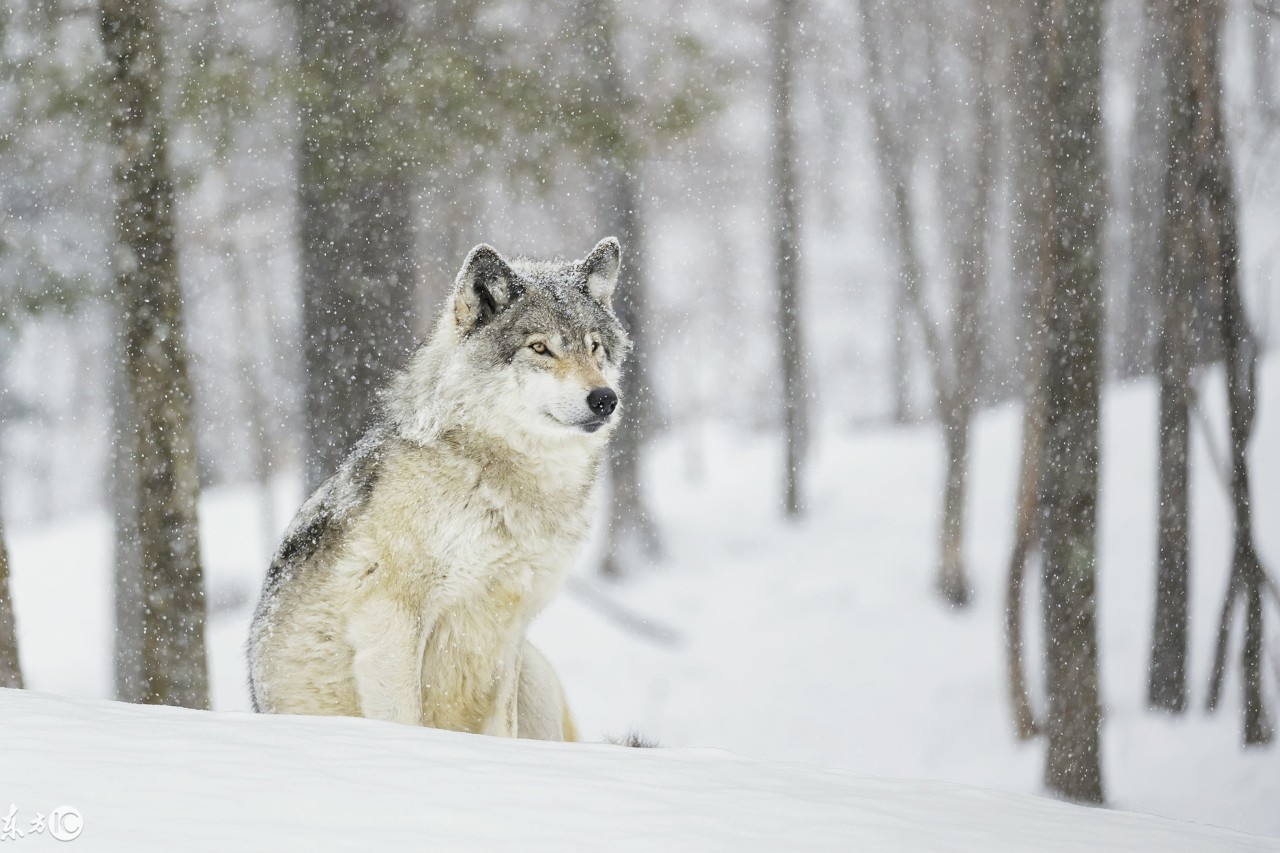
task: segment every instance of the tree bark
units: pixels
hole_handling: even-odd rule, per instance
[[[800,301],[800,237],[799,188],[796,175],[796,149],[793,107],[794,42],[798,9],[796,0],[774,0],[772,21],[770,26],[772,142],[771,182],[774,253],[774,273],[777,298],[785,445],[784,510],[790,518],[802,515],[808,431],[804,345]]]
[[[299,177],[300,245],[302,276],[306,435],[306,488],[310,492],[335,470],[379,408],[378,393],[393,371],[404,364],[412,344],[412,309],[416,275],[410,174],[393,115],[392,58],[405,44],[406,13],[402,0],[296,0],[301,80]]]
[[[655,400],[648,370],[648,288],[645,233],[638,158],[627,150],[626,137],[631,132],[624,111],[630,99],[624,85],[616,41],[616,22],[611,0],[584,0],[581,12],[596,88],[593,95],[602,114],[617,114],[627,131],[615,146],[602,152],[600,164],[602,191],[600,195],[601,218],[613,236],[618,237],[624,251],[623,278],[613,297],[613,307],[632,339],[634,350],[622,376],[623,419],[612,438],[609,452],[610,530],[600,572],[607,577],[621,577],[636,561],[656,559],[661,552],[661,538],[647,507],[642,484],[642,455],[652,431]]]
[[[14,611],[10,593],[8,554],[4,537],[2,521],[0,524],[0,688],[12,688],[21,689],[24,685],[20,663]]]
[[[1186,672],[1189,566],[1188,465],[1194,289],[1208,273],[1196,244],[1196,184],[1191,158],[1195,135],[1196,111],[1189,62],[1177,61],[1188,45],[1189,0],[1148,0],[1148,29],[1164,34],[1173,51],[1163,88],[1164,107],[1156,111],[1169,119],[1164,134],[1163,180],[1157,265],[1159,332],[1156,358],[1159,385],[1157,578],[1147,699],[1150,706],[1181,714],[1187,703]]]
[[[155,0],[100,0],[100,26],[109,66],[108,86],[116,197],[115,283],[125,311],[125,350],[136,430],[136,501],[143,601],[142,691],[144,702],[206,708],[209,702],[205,641],[205,601],[197,522],[198,476],[174,226],[174,192],[166,151],[167,132],[161,101],[164,67]]]
[[[1044,141],[1048,220],[1045,232],[1047,268],[1043,272],[1052,287],[1047,330],[1043,549],[1044,553],[1043,610],[1048,701],[1045,785],[1072,801],[1103,802],[1100,744],[1101,716],[1095,590],[1102,326],[1101,259],[1101,221],[1105,203],[1099,98],[1101,79],[1101,9],[1099,0],[1038,0],[1035,6],[1036,52],[1043,64],[1039,78],[1047,117]]]
[[[114,646],[114,687],[116,700],[137,703],[144,701],[145,695],[143,677],[144,605],[138,523],[137,486],[138,474],[134,448],[135,420],[132,403],[126,352],[121,348],[112,371],[112,451],[109,499],[111,503],[113,530],[113,586],[115,615]],[[125,320],[124,311],[118,311],[115,320],[123,327]]]

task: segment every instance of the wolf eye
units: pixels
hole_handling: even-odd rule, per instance
[[[593,355],[600,349],[600,342],[592,340],[590,350]]]
[[[528,346],[537,354],[547,354],[548,350],[544,342],[539,341],[535,341]]]

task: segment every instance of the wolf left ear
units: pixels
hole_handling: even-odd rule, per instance
[[[520,295],[514,272],[497,251],[487,244],[479,244],[469,253],[457,278],[455,289],[455,317],[458,324],[466,333],[473,330],[503,310]]]
[[[616,238],[610,236],[600,241],[584,260],[579,263],[585,277],[585,289],[589,295],[604,306],[609,307],[612,294],[616,286],[621,264],[621,248]]]

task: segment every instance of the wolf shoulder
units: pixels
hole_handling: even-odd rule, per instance
[[[380,422],[371,427],[357,443],[334,474],[319,487],[300,508],[286,532],[268,570],[265,589],[272,591],[326,554],[332,553],[340,547],[352,524],[368,506],[384,462],[398,440],[389,424]]]

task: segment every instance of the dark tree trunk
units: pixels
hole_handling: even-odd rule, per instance
[[[799,189],[796,173],[796,145],[792,102],[793,96],[794,44],[798,10],[796,0],[774,0],[770,29],[772,138],[771,193],[773,200],[774,277],[777,296],[785,444],[784,510],[788,516],[797,517],[802,513],[808,426],[804,348],[800,299],[801,270],[800,253]]]
[[[1098,803],[1103,801],[1100,748],[1101,716],[1095,590],[1102,326],[1101,275],[1101,224],[1104,207],[1100,103],[1102,14],[1099,0],[1039,0],[1035,6],[1036,52],[1043,64],[1039,77],[1047,119],[1044,139],[1048,220],[1045,232],[1047,268],[1042,272],[1051,282],[1046,358],[1045,458],[1043,475],[1044,555],[1043,608],[1048,702],[1045,786],[1071,800]]]
[[[334,471],[378,408],[378,390],[405,361],[412,344],[412,299],[416,280],[411,185],[401,140],[396,140],[395,99],[391,91],[394,54],[405,45],[406,12],[400,0],[295,0],[302,85],[299,165],[300,246],[302,274],[306,436],[306,487],[311,491]]]
[[[1225,667],[1231,613],[1237,596],[1245,601],[1245,626],[1241,654],[1243,701],[1243,741],[1250,745],[1270,743],[1274,734],[1266,712],[1262,680],[1263,624],[1262,594],[1269,582],[1254,545],[1247,448],[1252,434],[1256,405],[1256,373],[1257,345],[1248,324],[1239,284],[1239,246],[1236,193],[1223,122],[1220,44],[1223,10],[1216,0],[1185,0],[1190,3],[1189,49],[1187,56],[1197,106],[1194,154],[1198,184],[1206,194],[1198,208],[1197,224],[1212,282],[1218,286],[1221,300],[1221,331],[1226,378],[1231,460],[1231,490],[1234,515],[1234,535],[1232,567],[1217,638],[1208,705],[1213,710],[1219,699]]]
[[[1195,286],[1207,276],[1202,253],[1197,251],[1195,178],[1191,160],[1197,117],[1189,63],[1179,60],[1188,43],[1189,13],[1188,0],[1149,0],[1147,28],[1165,35],[1166,47],[1174,47],[1163,88],[1164,106],[1155,112],[1168,118],[1164,132],[1163,187],[1161,195],[1157,281],[1159,292],[1159,334],[1156,357],[1159,386],[1157,579],[1148,690],[1149,705],[1180,714],[1187,704],[1186,671],[1189,565],[1188,466],[1192,345],[1192,312]]]
[[[660,536],[647,507],[642,484],[642,456],[653,426],[655,402],[647,368],[648,351],[646,254],[644,222],[640,188],[639,165],[621,143],[603,154],[600,164],[602,190],[600,196],[601,219],[622,244],[624,254],[623,277],[613,299],[614,309],[630,335],[635,349],[622,378],[622,397],[625,403],[624,417],[611,440],[609,463],[610,531],[600,573],[613,577],[623,576],[632,562],[657,558],[661,551]],[[587,56],[597,88],[593,94],[602,113],[620,114],[628,100],[616,43],[616,23],[611,0],[584,0],[582,9],[583,33],[589,41]]]
[[[125,349],[136,432],[136,502],[143,605],[142,696],[145,702],[207,708],[209,696],[205,647],[205,600],[197,521],[198,477],[174,227],[174,193],[166,152],[167,134],[160,101],[164,70],[155,0],[100,0],[100,25],[109,66],[107,91],[115,165],[116,285],[125,313]]]
[[[2,524],[0,522],[0,688],[20,688],[24,687],[18,651],[15,616],[10,594],[9,572],[9,562]]]

